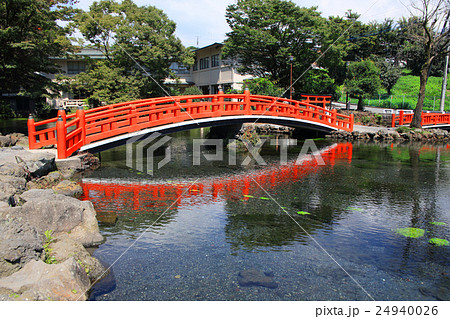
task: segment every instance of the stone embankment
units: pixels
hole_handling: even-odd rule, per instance
[[[100,262],[89,254],[86,248],[100,244],[104,240],[99,231],[95,210],[91,202],[79,200],[73,197],[83,192],[77,182],[72,180],[76,172],[84,169],[91,164],[98,164],[94,157],[86,155],[60,165],[56,164],[54,152],[42,150],[32,152],[24,149],[25,144],[24,137],[12,134],[8,136],[0,136],[0,177],[0,300],[86,300],[90,286],[96,280],[105,275],[106,269]]]
[[[377,141],[406,141],[429,142],[442,142],[450,140],[450,135],[448,131],[437,129],[423,130],[419,129],[413,130],[391,130],[381,129],[377,131],[356,131],[352,132],[338,131],[333,132],[325,137],[338,140],[346,140],[350,141],[354,140]]]

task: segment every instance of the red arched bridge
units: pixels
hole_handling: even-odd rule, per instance
[[[88,110],[78,109],[75,113],[66,115],[64,110],[60,110],[57,118],[36,122],[30,117],[28,122],[29,142],[30,149],[36,149],[44,146],[57,144],[58,159],[66,158],[78,150],[93,150],[103,148],[107,145],[119,145],[131,137],[142,136],[157,132],[164,134],[201,127],[215,126],[249,122],[268,123],[305,128],[326,132],[337,130],[353,131],[353,115],[346,116],[326,107],[330,102],[331,96],[320,96],[304,95],[302,101],[266,96],[252,95],[246,89],[243,94],[226,94],[222,92],[212,95],[181,96],[156,98],[126,102],[96,108]]]

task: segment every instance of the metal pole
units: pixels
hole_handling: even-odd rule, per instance
[[[447,83],[448,73],[449,59],[449,55],[446,55],[445,60],[444,74],[443,76],[441,93],[440,110],[442,112],[444,112],[446,96]]]
[[[445,102],[446,96],[447,78],[448,70],[449,58],[449,54],[447,54],[445,58],[445,64],[443,77],[441,93],[440,110],[442,112],[444,112]],[[447,27],[448,22],[449,24],[450,16],[450,10],[447,15],[447,17],[443,27],[442,33],[444,33],[448,30]],[[450,44],[447,48],[447,50],[450,49]]]
[[[290,98],[292,101],[292,87],[293,83],[292,85],[293,71],[293,61],[294,57],[293,56],[289,56],[290,64]]]

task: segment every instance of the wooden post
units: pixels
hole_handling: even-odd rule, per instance
[[[399,113],[399,126],[402,126],[404,121],[403,115],[404,117],[404,112],[402,109]]]
[[[29,145],[29,149],[35,149],[36,147],[36,134],[35,136],[36,131],[34,119],[31,113],[29,116],[27,123],[28,131]]]
[[[66,113],[64,108],[60,106],[57,113],[57,117],[61,116],[65,125],[66,122]]]
[[[58,159],[63,159],[67,158],[66,153],[66,131],[65,124],[62,117],[63,116],[59,116],[56,123],[57,141],[57,149]]]
[[[79,118],[79,128],[80,126],[82,130],[82,134],[81,139],[84,146],[86,143],[86,128],[85,117],[85,113],[84,109],[82,105],[79,105],[76,112],[76,117]]]
[[[250,115],[251,113],[250,92],[248,88],[245,88],[244,93],[244,114],[246,115]]]
[[[349,127],[351,132],[353,132],[354,126],[354,114],[352,114],[354,113],[350,114],[350,125]]]

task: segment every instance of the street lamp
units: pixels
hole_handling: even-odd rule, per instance
[[[294,58],[291,54],[291,56],[289,56],[290,66],[290,98],[292,101],[292,89],[293,85],[292,81],[293,73],[293,62]]]

